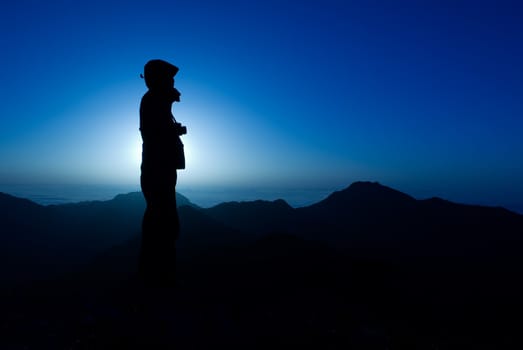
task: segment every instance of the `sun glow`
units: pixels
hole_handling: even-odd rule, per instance
[[[142,158],[142,142],[140,138],[135,138],[131,144],[130,151],[129,150],[130,156],[130,162],[134,165],[138,167],[140,166]]]

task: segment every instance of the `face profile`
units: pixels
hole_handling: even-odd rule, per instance
[[[180,94],[179,90],[173,87],[172,95],[174,103],[175,102],[180,102],[181,92]]]

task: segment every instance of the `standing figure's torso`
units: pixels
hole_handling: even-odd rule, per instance
[[[171,110],[172,102],[160,95],[156,95],[148,91],[142,98],[140,109],[140,130],[143,142],[142,159],[142,171],[144,166],[158,168],[170,168],[175,155],[176,149],[175,145],[181,142],[175,131],[175,124]]]

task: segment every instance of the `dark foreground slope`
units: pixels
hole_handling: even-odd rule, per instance
[[[459,205],[437,199],[422,201],[375,183],[356,183],[310,207],[294,209],[282,202],[226,203],[210,209],[180,207],[183,225],[179,248],[179,287],[171,289],[148,288],[141,285],[134,277],[140,238],[136,234],[98,254],[91,263],[62,278],[37,283],[10,291],[1,299],[3,340],[7,348],[95,349],[100,348],[209,348],[225,342],[231,348],[299,348],[412,349],[516,348],[523,346],[520,336],[522,307],[520,278],[523,265],[521,256],[523,224],[522,217],[503,209]],[[18,205],[27,206],[38,218],[42,209],[22,200]]]

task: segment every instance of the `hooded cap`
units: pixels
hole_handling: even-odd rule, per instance
[[[163,60],[158,59],[154,59],[147,62],[144,67],[144,73],[142,77],[145,79],[146,86],[150,89],[155,87],[162,86],[164,81],[172,79],[176,75],[179,70],[179,68]]]

